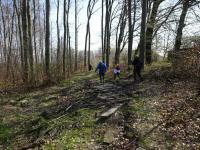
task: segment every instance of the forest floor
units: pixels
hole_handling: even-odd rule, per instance
[[[115,149],[113,150],[156,149],[168,150],[177,149],[200,149],[200,96],[198,83],[195,79],[187,78],[179,78],[172,73],[170,64],[166,63],[154,64],[146,69],[143,74],[145,80],[139,83],[135,83],[133,79],[125,78],[115,81],[108,77],[104,84],[100,84],[96,74],[90,72],[77,75],[72,78],[54,86],[39,89],[24,93],[0,93],[0,149],[41,149],[60,150],[64,149],[75,150],[81,149],[86,150],[106,150]],[[111,114],[107,117],[105,114]]]

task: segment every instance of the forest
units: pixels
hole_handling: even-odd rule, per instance
[[[151,149],[172,150],[200,150],[200,0],[0,0],[0,137],[0,150],[24,150],[28,149],[61,150],[147,150]]]

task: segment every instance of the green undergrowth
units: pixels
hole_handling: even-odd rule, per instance
[[[55,150],[59,148],[64,149],[68,149],[72,150],[79,149],[87,149],[87,148],[90,144],[89,145],[89,141],[92,141],[93,136],[92,136],[95,129],[98,125],[96,125],[96,122],[94,114],[98,112],[99,110],[84,109],[80,109],[80,110],[74,112],[70,114],[57,119],[53,120],[50,122],[51,126],[52,129],[57,127],[61,125],[66,125],[66,128],[62,131],[61,132],[60,136],[54,140],[48,140],[44,146],[43,149],[50,150],[48,149],[54,150],[55,148]]]
[[[10,125],[6,124],[0,123],[0,144],[9,143],[10,143],[10,141],[13,135],[13,129]]]

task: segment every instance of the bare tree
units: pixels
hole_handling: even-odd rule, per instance
[[[146,24],[147,8],[147,2],[146,0],[142,0],[142,18],[141,25],[140,40],[140,45],[139,43],[140,47],[140,60],[142,61],[143,65],[144,68],[144,55],[146,47]]]
[[[126,1],[124,1],[123,4],[121,11],[120,18],[119,16],[119,21],[117,26],[116,39],[116,44],[115,59],[115,64],[118,64],[120,60],[121,47],[123,47],[122,45],[124,37],[125,37],[125,29],[127,21],[127,8]]]
[[[88,55],[89,53],[88,58],[88,68],[90,64],[90,38],[88,37],[90,37],[89,33],[90,35],[90,20],[92,15],[95,11],[94,12],[94,7],[97,2],[97,0],[90,0],[88,1],[87,12],[87,23],[86,28],[85,43],[84,58],[84,67],[86,70],[87,62],[87,46],[88,48]],[[88,39],[89,38],[89,41]]]
[[[34,71],[33,67],[34,69],[33,62],[33,54],[32,39],[32,28],[31,19],[30,4],[29,0],[27,2],[27,14],[28,28],[28,40],[29,54],[29,58],[30,72],[30,79],[31,83],[32,83],[34,79],[33,80],[34,76]]]
[[[57,27],[57,68],[59,73],[60,67],[60,42],[61,44],[60,39],[60,35],[59,20],[59,12],[60,4],[60,0],[58,0],[57,3],[57,21],[56,19]]]
[[[24,71],[23,76],[23,80],[26,84],[28,81],[28,35],[27,20],[27,0],[21,0],[22,8],[22,23],[23,39],[23,45],[24,61],[24,66],[23,73]]]
[[[153,33],[155,24],[156,22],[156,18],[159,6],[164,0],[154,0],[153,2],[153,6],[151,11],[150,16],[147,22],[146,37],[146,63],[149,64],[152,62],[152,47],[151,49],[152,45]]]
[[[78,57],[78,13],[77,6],[78,8],[77,0],[75,0],[75,64],[74,68],[75,66],[74,70],[77,71],[78,67],[78,59],[77,61]]]
[[[190,6],[191,5],[189,0],[182,0],[183,8],[182,6],[182,11],[180,17],[179,23],[178,25],[177,34],[176,36],[174,49],[177,51],[179,51],[181,45],[182,33],[183,29],[185,26],[185,20],[188,10]]]
[[[45,40],[45,71],[46,75],[48,78],[49,81],[50,77],[50,0],[46,0],[46,25]]]

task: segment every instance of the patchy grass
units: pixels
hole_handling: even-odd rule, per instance
[[[10,143],[11,138],[13,138],[13,127],[9,126],[11,125],[5,124],[0,123],[0,144],[9,143]]]
[[[94,115],[97,111],[98,110],[85,109],[81,109],[67,116],[63,116],[62,118],[57,119],[52,122],[55,122],[51,125],[52,127],[52,129],[58,127],[56,126],[64,125],[64,123],[67,127],[63,130],[60,135],[56,140],[51,140],[46,142],[46,145],[42,148],[47,149],[56,149],[60,147],[60,148],[65,149],[75,150],[76,149],[86,149],[92,144],[94,144],[93,137],[93,133],[96,127],[95,123],[96,121]]]

